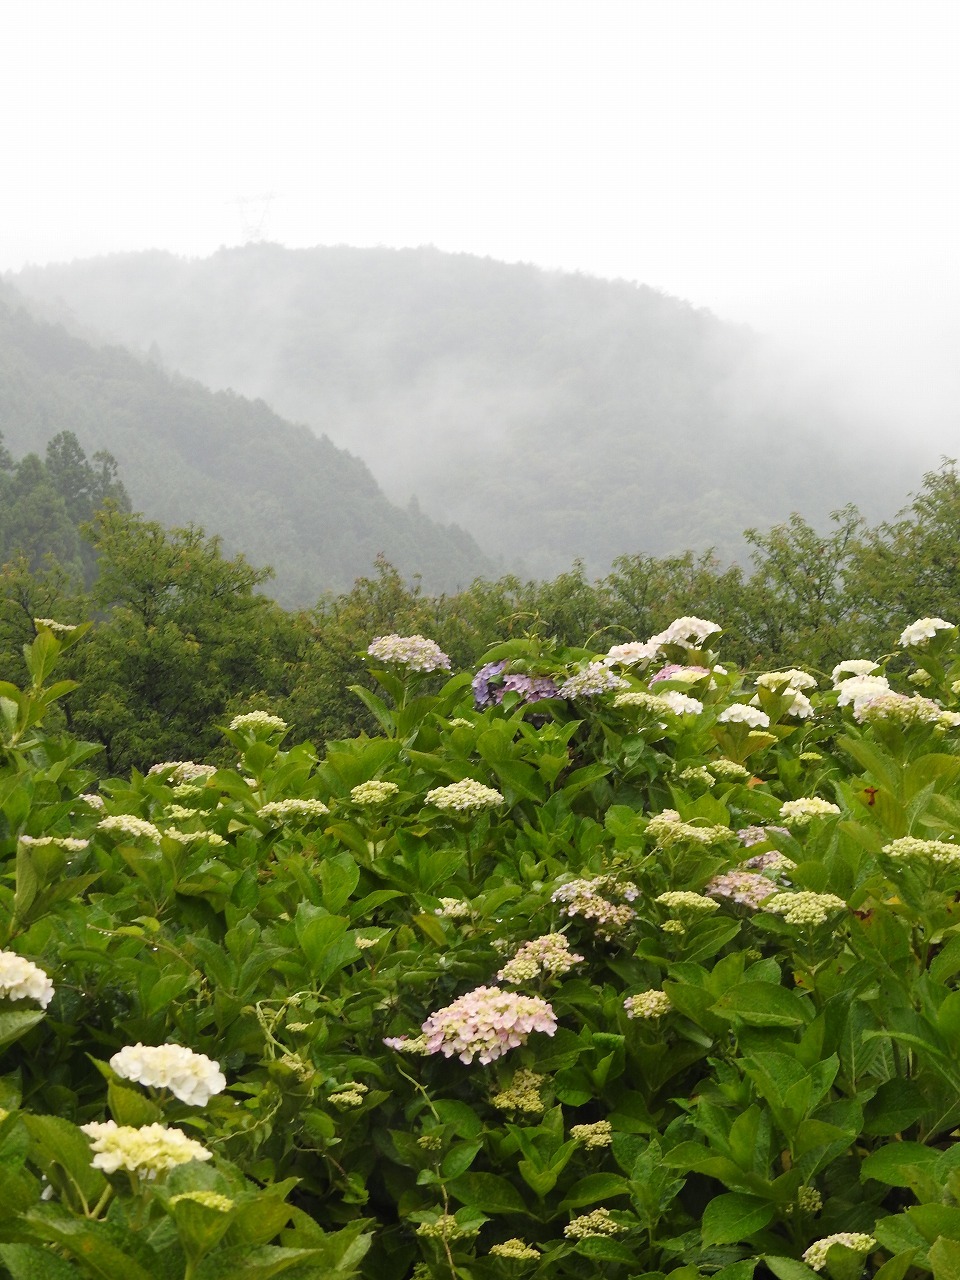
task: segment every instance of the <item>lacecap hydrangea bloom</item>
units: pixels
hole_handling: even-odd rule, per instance
[[[322,817],[329,814],[329,808],[325,803],[317,799],[299,799],[291,798],[264,804],[258,811],[258,816],[269,821],[287,822],[302,821]]]
[[[571,952],[565,935],[561,933],[552,933],[523,944],[512,958],[497,974],[497,980],[517,984],[532,980],[543,974],[558,976],[568,972],[575,964],[583,961],[584,957]]]
[[[435,642],[419,634],[406,637],[395,633],[375,638],[368,647],[367,654],[380,661],[391,662],[404,667],[413,672],[429,673],[439,670],[450,670],[450,659]]]
[[[695,915],[702,914],[710,914],[718,909],[718,904],[710,898],[696,892],[676,890],[664,892],[657,896],[655,901],[673,911]]]
[[[229,728],[234,731],[241,731],[249,729],[255,731],[279,732],[287,729],[287,723],[280,717],[261,710],[236,715],[230,723]]]
[[[131,838],[145,838],[158,843],[162,835],[158,828],[150,822],[132,815],[121,814],[108,816],[101,819],[96,826],[98,830]]]
[[[605,938],[613,937],[635,918],[635,911],[627,904],[635,899],[639,892],[633,883],[618,884],[613,877],[602,876],[591,879],[578,878],[561,885],[551,895],[551,901],[561,904],[566,915],[571,917],[578,916],[594,925],[598,934]],[[615,895],[626,900],[620,903],[614,903],[608,895]]]
[[[614,1220],[608,1208],[602,1207],[574,1219],[564,1227],[564,1234],[567,1238],[576,1239],[585,1239],[591,1237],[608,1237],[624,1232],[627,1228]]]
[[[44,1008],[49,1005],[55,992],[53,984],[47,974],[35,964],[14,952],[3,950],[0,954],[0,996],[14,1001],[27,998],[34,999]]]
[[[156,1174],[193,1161],[205,1161],[213,1158],[209,1151],[178,1129],[155,1124],[140,1127],[120,1126],[110,1120],[103,1122],[91,1122],[81,1126],[82,1131],[92,1139],[93,1166],[109,1174],[123,1169],[149,1179],[155,1178]]]
[[[872,1236],[862,1233],[841,1232],[826,1236],[814,1242],[802,1255],[804,1261],[812,1270],[820,1272],[826,1265],[829,1251],[832,1245],[840,1245],[859,1253],[866,1255],[876,1247],[877,1242]]]
[[[780,892],[771,900],[764,902],[763,910],[783,916],[786,923],[801,926],[817,926],[824,923],[830,915],[846,909],[847,905],[843,899],[833,894],[802,891],[798,892]]]
[[[544,1106],[540,1091],[547,1077],[524,1067],[514,1074],[508,1085],[491,1098],[492,1105],[498,1109],[506,1111],[517,1111],[528,1114],[543,1114]]]
[[[909,696],[889,690],[856,702],[853,710],[854,718],[860,723],[892,722],[905,728],[925,724],[941,729],[956,728],[960,722],[960,714],[944,710],[936,702],[918,695]]]
[[[187,783],[211,777],[216,771],[216,766],[188,761],[170,761],[153,764],[149,769],[147,776],[158,775],[163,775],[173,784]]]
[[[626,687],[627,682],[610,671],[603,661],[596,661],[587,665],[584,669],[570,675],[558,689],[558,697],[570,699],[597,696],[609,691]]]
[[[193,1106],[204,1106],[214,1094],[220,1093],[226,1086],[226,1080],[217,1062],[184,1046],[173,1044],[147,1046],[139,1043],[124,1047],[110,1059],[110,1068],[120,1077],[150,1087],[169,1090],[180,1101]]]
[[[629,1018],[653,1019],[658,1018],[669,1012],[672,1007],[668,994],[661,990],[652,989],[626,998],[623,1003]]]
[[[504,797],[500,792],[472,779],[465,779],[459,782],[430,790],[426,795],[425,802],[442,810],[469,811],[495,807],[503,803]]]
[[[842,810],[835,804],[817,797],[804,797],[784,802],[781,806],[779,815],[788,827],[801,829],[807,826],[815,817],[826,817],[839,815]]]
[[[496,987],[479,987],[429,1016],[421,1028],[427,1038],[426,1053],[441,1053],[446,1057],[458,1056],[461,1062],[470,1063],[477,1056],[483,1065],[493,1061],[511,1049],[523,1045],[533,1031],[541,1031],[552,1037],[557,1028],[557,1020],[551,1005],[542,999],[504,991]]]
[[[938,631],[952,629],[955,625],[940,618],[925,617],[917,620],[904,629],[899,638],[899,644],[903,647],[925,647],[928,641],[935,636]]]
[[[896,839],[883,847],[883,853],[893,858],[925,862],[931,862],[943,865],[960,865],[960,845],[932,839],[922,839],[908,836]]]
[[[778,886],[762,873],[742,870],[731,870],[714,877],[705,887],[705,893],[713,897],[724,899],[740,906],[756,909],[767,899],[778,892]]]
[[[351,790],[350,798],[353,803],[360,805],[374,805],[384,803],[399,792],[398,785],[389,781],[371,780],[354,786]]]

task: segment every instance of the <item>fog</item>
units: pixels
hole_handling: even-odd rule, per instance
[[[853,420],[867,423],[867,446],[912,449],[920,469],[953,450],[960,399],[956,346],[960,337],[960,192],[954,164],[960,130],[960,81],[954,72],[960,17],[955,0],[809,0],[801,6],[768,0],[594,0],[488,0],[481,10],[443,0],[356,0],[349,6],[309,1],[213,0],[202,6],[177,0],[150,11],[115,0],[37,0],[6,15],[8,62],[0,87],[7,200],[0,236],[0,270],[153,247],[196,258],[260,237],[284,245],[419,246],[646,284],[770,336],[770,389],[820,385]],[[494,418],[466,367],[460,410],[480,434]],[[455,379],[420,389],[434,419],[459,396]],[[515,395],[521,417],[529,411],[527,388],[503,388],[504,403]]]

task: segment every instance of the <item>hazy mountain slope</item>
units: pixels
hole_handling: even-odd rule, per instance
[[[664,552],[713,544],[731,553],[744,527],[780,521],[797,508],[813,520],[852,499],[875,514],[892,510],[923,466],[865,452],[825,396],[772,374],[753,335],[647,288],[424,249],[404,251],[332,248],[292,251],[269,245],[251,245],[193,262],[158,253],[126,255],[24,271],[16,280],[34,298],[211,385],[259,397],[363,457],[392,497],[405,501],[414,492],[432,517],[461,523],[487,547],[536,573],[554,572],[579,555],[597,570],[620,552]]]
[[[0,287],[0,431],[14,455],[43,450],[48,440],[62,430],[73,430],[88,454],[103,448],[114,454],[135,508],[170,525],[196,523],[223,536],[229,550],[241,550],[255,563],[275,566],[272,591],[284,604],[312,603],[326,590],[347,588],[382,552],[407,574],[422,571],[425,583],[437,589],[465,583],[492,566],[470,537],[457,528],[443,529],[414,510],[404,511],[388,502],[364,463],[305,428],[282,420],[261,401],[253,402],[230,392],[215,393],[180,376],[173,376],[117,347],[95,347],[53,325],[31,318],[10,287]]]

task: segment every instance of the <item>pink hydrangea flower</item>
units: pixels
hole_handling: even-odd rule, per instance
[[[475,1056],[485,1065],[512,1049],[524,1045],[532,1031],[542,1031],[551,1036],[555,1033],[557,1026],[556,1016],[550,1004],[542,999],[504,991],[496,987],[480,987],[456,999],[452,1004],[431,1014],[421,1028],[427,1038],[426,1053],[441,1053],[446,1057],[458,1056],[463,1063],[470,1063]]]

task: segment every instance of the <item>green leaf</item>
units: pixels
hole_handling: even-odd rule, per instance
[[[506,1179],[496,1174],[475,1172],[466,1174],[450,1182],[447,1188],[449,1193],[466,1205],[472,1206],[489,1213],[526,1213],[526,1205],[518,1190]]]
[[[631,1190],[629,1180],[619,1175],[608,1173],[597,1173],[585,1176],[575,1183],[559,1206],[559,1210],[581,1207],[621,1195],[629,1195]]]
[[[77,1280],[77,1272],[72,1263],[47,1249],[43,1249],[30,1244],[2,1244],[0,1248],[0,1259],[9,1272],[11,1280]]]
[[[762,1259],[773,1273],[780,1280],[819,1280],[818,1274],[802,1262],[792,1258],[769,1255],[763,1255]]]
[[[813,1009],[809,999],[792,990],[764,982],[751,981],[743,983],[724,994],[712,1007],[716,1013],[733,1021],[739,1021],[751,1026],[794,1027],[803,1025],[813,1018]]]
[[[111,1081],[108,1085],[108,1106],[112,1116],[118,1125],[125,1125],[139,1127],[163,1121],[163,1110],[153,1101],[139,1092]]]
[[[960,1280],[960,1241],[953,1237],[949,1238],[941,1237],[935,1241],[928,1253],[929,1260],[933,1270],[934,1280]],[[894,1277],[890,1280],[899,1280],[899,1277]]]
[[[704,1245],[734,1243],[744,1241],[771,1221],[775,1213],[775,1206],[759,1197],[738,1193],[725,1193],[711,1200],[704,1211],[702,1222],[702,1236]]]
[[[941,1154],[938,1150],[913,1142],[896,1142],[882,1147],[867,1156],[860,1168],[861,1179],[871,1178],[890,1186],[909,1188],[914,1186],[918,1174],[935,1175]]]
[[[883,1083],[865,1108],[864,1132],[876,1136],[890,1136],[900,1133],[916,1121],[927,1108],[928,1104],[921,1087],[915,1080],[895,1078]]]
[[[9,1011],[0,1012],[0,1046],[9,1044],[19,1039],[35,1026],[39,1024],[46,1016],[43,1010],[24,1010],[20,1011]]]

